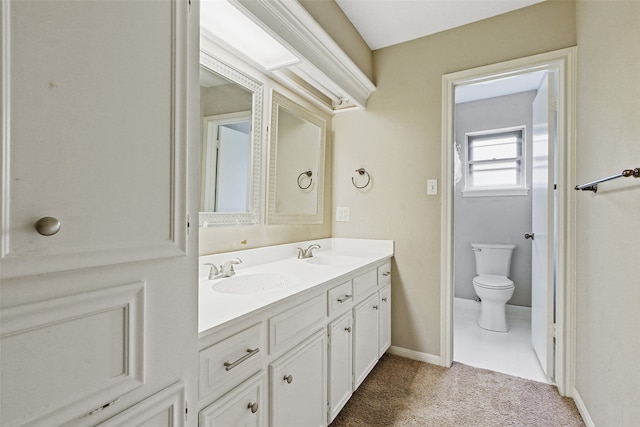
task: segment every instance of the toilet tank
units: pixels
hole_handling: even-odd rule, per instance
[[[476,266],[476,274],[481,275],[485,275],[510,276],[511,258],[516,245],[510,244],[495,244],[473,243],[471,245],[475,254]]]

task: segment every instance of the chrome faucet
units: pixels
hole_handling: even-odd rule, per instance
[[[313,257],[313,250],[316,249],[320,249],[321,247],[320,245],[316,244],[311,244],[306,250],[302,248],[298,248],[298,254],[297,258],[300,259],[310,258]]]
[[[229,277],[235,275],[235,271],[233,265],[241,264],[242,262],[239,258],[235,258],[226,262],[222,265],[220,269],[220,273],[222,277]]]
[[[233,266],[243,262],[238,258],[230,260],[218,267],[214,264],[210,263],[203,264],[211,267],[208,276],[208,280],[212,280],[217,278],[221,278],[233,276],[235,273]]]

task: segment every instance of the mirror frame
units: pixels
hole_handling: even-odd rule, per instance
[[[251,184],[251,209],[247,212],[199,212],[199,228],[211,225],[244,225],[259,224],[261,220],[261,165],[262,129],[263,83],[259,82],[206,53],[201,50],[200,55],[200,66],[210,70],[246,89],[252,93],[251,122],[252,130],[251,135],[252,139],[251,166],[252,173]],[[201,158],[200,175],[202,184],[202,170],[205,159]]]
[[[325,169],[324,171],[326,136],[326,120],[319,116],[314,114],[273,89],[271,104],[271,117],[269,137],[269,164],[267,224],[322,224],[323,222]],[[317,196],[317,208],[315,214],[292,214],[276,212],[276,187],[278,124],[278,108],[284,108],[290,113],[319,127],[321,131],[320,140],[320,148],[318,165]]]

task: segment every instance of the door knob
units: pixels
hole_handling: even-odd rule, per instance
[[[524,235],[525,239],[529,239],[534,240],[534,234],[533,232],[531,233],[525,233]]]
[[[61,224],[59,220],[55,218],[51,217],[43,217],[38,220],[35,224],[35,228],[38,233],[44,236],[50,236],[56,234],[60,230]]]

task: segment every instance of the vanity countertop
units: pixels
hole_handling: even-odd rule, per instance
[[[199,332],[201,336],[231,321],[245,316],[270,305],[295,296],[303,292],[361,269],[393,256],[393,240],[330,238],[203,256],[199,260]],[[227,288],[234,292],[233,286],[237,284],[241,287],[244,280],[253,278],[248,276],[259,277],[271,277],[279,286],[265,292],[243,293],[231,293],[213,289]],[[233,258],[240,258],[243,264],[235,265],[235,275],[229,278],[207,279],[209,268],[206,263],[220,265]],[[314,250],[314,258],[297,259],[297,247],[307,248],[310,244],[319,244],[322,248]]]

